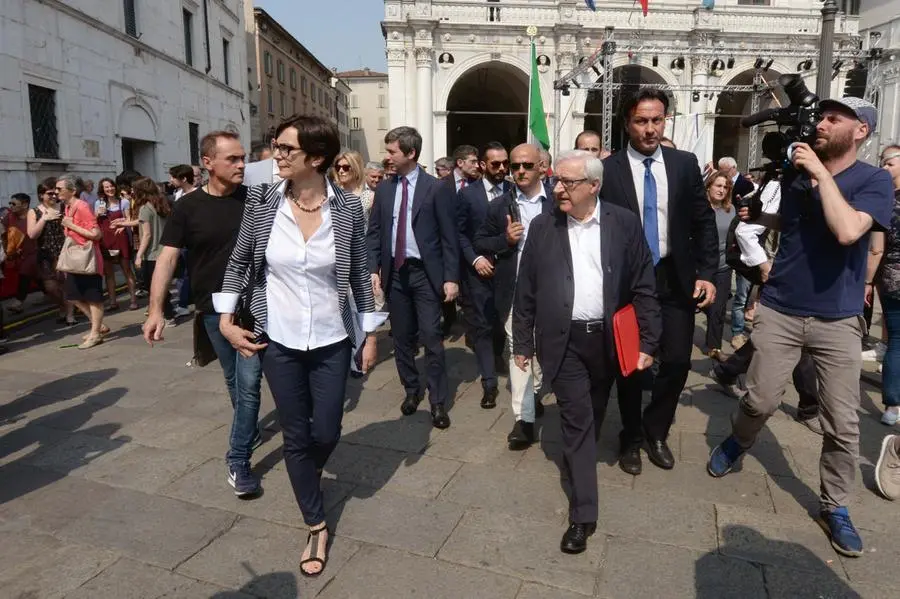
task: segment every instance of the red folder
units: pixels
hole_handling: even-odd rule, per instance
[[[616,312],[613,317],[613,331],[620,368],[623,375],[627,377],[637,369],[640,352],[640,335],[635,310],[631,303]]]

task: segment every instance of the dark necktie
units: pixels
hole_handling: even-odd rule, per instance
[[[645,234],[651,253],[654,266],[660,261],[659,233],[657,189],[656,181],[652,173],[651,168],[653,162],[653,158],[647,158],[642,162],[645,166],[644,181],[643,212],[643,226]]]
[[[394,251],[394,269],[398,270],[402,267],[406,260],[406,248],[407,218],[409,198],[408,189],[408,181],[406,177],[400,177],[402,188],[402,198],[397,223],[397,229],[395,246]]]
[[[460,185],[459,189],[461,190],[466,187],[467,181],[466,183],[466,179],[461,179]]]

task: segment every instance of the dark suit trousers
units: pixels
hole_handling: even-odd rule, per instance
[[[640,443],[645,436],[655,440],[666,440],[690,369],[696,304],[678,291],[676,270],[670,258],[665,258],[656,267],[657,292],[662,314],[662,331],[660,348],[658,356],[659,369],[652,386],[651,402],[641,415],[643,378],[650,375],[649,371],[638,372],[627,378],[619,377],[617,382],[619,407],[623,423],[622,442],[626,444]]]
[[[441,325],[442,303],[428,280],[422,261],[410,259],[398,270],[393,271],[388,301],[396,365],[407,395],[421,396],[422,391],[415,359],[417,348],[417,338],[424,346],[429,400],[432,405],[446,405],[448,398],[448,387]]]
[[[598,517],[597,443],[596,433],[601,427],[605,413],[610,390],[617,370],[611,367],[605,351],[604,331],[600,329],[590,333],[572,328],[559,371],[551,384],[560,412],[564,459],[564,472],[570,483],[570,522],[577,523],[597,522]]]
[[[808,353],[803,351],[799,360],[792,373],[793,383],[799,397],[797,418],[804,419],[816,417],[819,411],[818,402],[817,378],[814,361]],[[730,381],[735,381],[739,375],[746,374],[755,351],[751,340],[735,352],[727,361],[715,367],[719,374]]]
[[[483,390],[496,389],[498,384],[495,369],[494,327],[497,320],[494,304],[492,282],[481,278],[469,267],[463,266],[462,287],[462,302],[465,320],[469,337],[473,344]]]

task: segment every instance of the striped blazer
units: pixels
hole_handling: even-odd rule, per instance
[[[221,293],[215,294],[213,298],[216,311],[220,313],[235,313],[239,299],[250,297],[250,310],[254,323],[254,333],[261,335],[266,332],[267,310],[265,254],[275,217],[285,192],[287,180],[274,185],[255,185],[249,190],[239,233],[231,256],[226,267]],[[372,331],[385,319],[376,313],[370,276],[368,272],[364,214],[359,197],[346,192],[328,180],[326,184],[332,187],[335,195],[330,205],[335,247],[339,304],[343,323],[348,336],[355,346],[359,343],[354,331],[354,314],[347,300],[351,289],[362,331]]]

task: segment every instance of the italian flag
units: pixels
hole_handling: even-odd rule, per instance
[[[550,142],[543,105],[539,77],[535,44],[532,39],[531,46],[531,66],[529,103],[528,118],[528,133],[529,143],[539,144],[544,150],[549,150]]]

